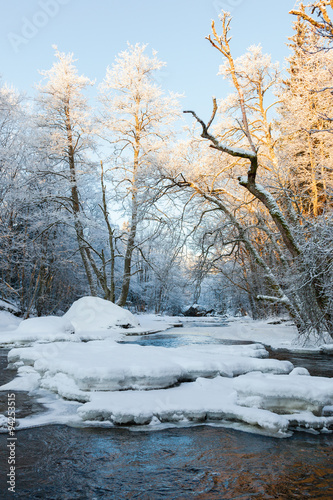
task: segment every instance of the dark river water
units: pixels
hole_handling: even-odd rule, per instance
[[[127,499],[149,500],[162,499],[203,499],[208,500],[245,499],[333,499],[333,434],[295,433],[292,437],[285,439],[272,438],[221,427],[202,426],[170,428],[157,431],[132,431],[126,428],[100,429],[82,429],[53,425],[16,432],[16,494],[7,491],[6,476],[8,465],[7,434],[0,434],[0,499],[14,498],[29,499],[114,499],[118,500]],[[167,347],[192,343],[221,343],[206,336],[157,334],[139,339],[138,343],[146,345],[163,345]],[[289,359],[297,366],[306,366],[313,375],[332,376],[332,357],[319,355],[314,360],[313,355],[289,355]],[[17,393],[17,417],[42,411],[41,407],[24,393]],[[4,369],[6,365],[6,351],[0,349],[0,368],[1,384],[13,378],[14,373]],[[272,352],[272,356],[287,359],[286,351]],[[7,393],[2,393],[0,414],[6,401]]]

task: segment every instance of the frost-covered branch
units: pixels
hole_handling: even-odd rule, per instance
[[[212,123],[216,113],[216,98],[213,98],[213,111],[212,116],[207,126],[203,120],[199,118],[197,114],[191,110],[187,110],[183,112],[186,113],[192,114],[192,115],[202,127],[202,131],[201,138],[207,139],[211,141],[211,147],[220,151],[228,154],[235,157],[239,157],[248,159],[252,159],[256,158],[256,153],[251,151],[240,148],[231,147],[225,143],[220,142],[216,137],[209,133],[208,129]]]

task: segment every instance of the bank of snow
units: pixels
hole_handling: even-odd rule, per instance
[[[255,405],[251,406],[242,404],[238,385],[239,377],[232,379],[218,376],[213,379],[198,378],[195,382],[182,384],[181,386],[166,390],[116,392],[107,394],[99,392],[91,394],[90,401],[78,408],[78,413],[84,421],[109,421],[114,424],[128,424],[155,425],[159,423],[200,422],[214,421],[225,422],[239,422],[253,426],[269,434],[283,437],[287,435],[290,430],[299,428],[326,429],[333,425],[333,416],[314,415],[309,409],[315,400],[316,404],[323,410],[327,401],[332,401],[333,395],[333,383],[327,380],[312,380],[312,386],[317,385],[315,393],[310,396],[302,391],[296,400],[296,405],[290,391],[290,383],[292,378],[293,386],[301,387],[304,383],[301,376],[279,375],[270,375],[266,377],[275,384],[276,393],[280,398],[285,400],[286,404],[281,412],[269,410],[257,400]],[[241,380],[253,387],[253,375],[242,375]],[[266,394],[266,387],[259,391],[263,403],[271,396]],[[298,401],[302,401],[303,411],[298,411]]]
[[[267,373],[288,373],[292,370],[293,366],[290,362],[271,359],[261,359],[266,357],[267,353],[263,346],[257,344],[242,346],[188,346],[173,348],[121,344],[111,341],[92,341],[88,343],[67,343],[59,342],[51,344],[38,344],[32,347],[14,349],[9,352],[8,360],[11,367],[19,368],[27,366],[34,370],[42,379],[43,383],[59,374],[65,374],[82,391],[115,391],[133,389],[154,389],[170,387],[180,382],[194,380],[199,377],[213,377],[220,375],[227,377],[232,377],[256,370]],[[5,388],[10,389],[10,384]]]
[[[320,338],[311,336],[306,336],[300,337],[296,328],[292,321],[281,318],[272,318],[265,320],[252,320],[249,316],[243,317],[231,317],[225,318],[226,325],[219,326],[217,318],[180,318],[184,325],[182,329],[170,331],[170,335],[174,334],[179,335],[201,335],[205,334],[213,339],[221,340],[248,341],[261,343],[274,349],[283,349],[295,352],[333,352],[333,345],[332,340],[328,335]],[[193,320],[197,323],[202,321],[202,326],[198,326],[186,325]],[[202,329],[206,321],[210,323],[208,330]],[[215,327],[214,321],[217,323]]]
[[[131,312],[112,303],[96,297],[83,297],[75,302],[65,314],[61,317],[52,316],[33,318],[21,321],[8,313],[1,312],[0,320],[6,320],[0,331],[0,346],[31,344],[35,342],[48,342],[65,341],[76,342],[111,338],[115,340],[121,339],[123,335],[134,334],[143,334],[157,329],[156,322],[151,319],[142,327],[137,318]],[[163,324],[161,329],[169,328],[168,324]],[[13,318],[10,322],[9,317]]]

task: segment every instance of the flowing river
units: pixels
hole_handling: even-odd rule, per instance
[[[133,499],[144,500],[167,499],[203,499],[207,500],[240,499],[333,499],[333,434],[314,434],[299,432],[286,439],[279,439],[212,425],[167,428],[156,431],[140,431],[123,428],[100,429],[96,428],[81,429],[57,425],[27,429],[16,433],[16,494],[7,491],[5,472],[8,468],[7,434],[0,434],[0,499],[90,499]],[[332,357],[319,354],[295,355],[280,351],[271,352],[271,356],[292,361],[297,366],[306,366],[312,375],[333,376]],[[200,336],[183,335],[174,332],[172,336],[168,334],[157,334],[140,338],[136,342],[142,345],[158,345],[168,347],[193,343],[220,343],[206,335]],[[34,401],[25,393],[17,393],[17,418],[43,411],[42,406]],[[0,375],[2,384],[12,379],[15,373],[5,370],[7,350],[0,350]],[[0,414],[6,402],[7,393],[0,393]]]

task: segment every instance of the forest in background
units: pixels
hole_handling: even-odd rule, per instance
[[[184,125],[181,97],[160,88],[158,74],[164,65],[154,51],[149,55],[145,45],[128,45],[107,71],[94,102],[88,98],[93,81],[78,74],[73,54],[63,54],[55,47],[55,62],[51,69],[43,72],[34,99],[21,95],[4,83],[0,89],[0,290],[2,299],[18,307],[22,316],[60,314],[82,295],[98,296],[129,308],[133,311],[178,314],[187,306],[198,303],[218,313],[248,314],[256,319],[271,314],[289,313],[301,334],[333,332],[333,228],[332,205],[333,169],[332,102],[333,42],[332,1],[321,0],[291,12],[294,28],[286,70],[282,71],[259,46],[251,46],[243,56],[234,59],[230,39],[230,15],[223,12],[204,43],[210,43],[215,52],[219,74],[231,83],[231,94],[212,99],[210,120],[206,123],[192,110],[184,110],[192,119],[192,125]]]

